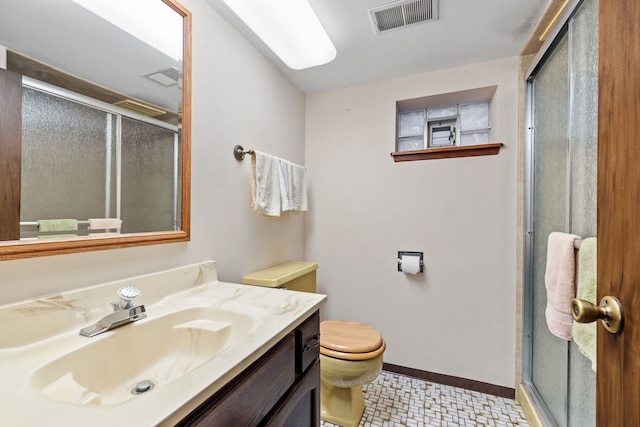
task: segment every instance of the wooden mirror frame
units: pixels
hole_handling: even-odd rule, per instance
[[[7,260],[102,250],[168,243],[186,242],[190,240],[190,199],[191,177],[191,13],[181,5],[174,0],[161,0],[183,17],[183,77],[181,131],[181,153],[182,165],[181,188],[181,230],[177,231],[138,233],[125,234],[115,237],[110,236],[100,237],[95,236],[87,237],[77,237],[68,240],[30,241],[14,241],[0,242],[0,260]]]

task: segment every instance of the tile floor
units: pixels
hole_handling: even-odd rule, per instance
[[[489,426],[502,427],[528,426],[523,410],[517,401],[454,387],[437,384],[401,375],[383,371],[376,381],[364,387],[365,411],[360,422],[360,427],[404,426],[427,427]],[[321,427],[334,427],[334,424],[322,421]]]

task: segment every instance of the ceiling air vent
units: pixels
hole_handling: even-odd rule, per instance
[[[369,11],[375,30],[377,34],[390,30],[409,26],[425,22],[433,21],[438,19],[438,10],[439,0],[403,0],[384,5],[370,10]]]
[[[170,87],[178,84],[180,76],[177,68],[173,67],[169,67],[146,75],[144,76],[166,87]]]

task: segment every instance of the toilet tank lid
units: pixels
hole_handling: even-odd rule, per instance
[[[242,283],[245,284],[260,286],[277,288],[297,278],[314,271],[318,269],[318,264],[313,262],[292,261],[251,273],[242,277]]]

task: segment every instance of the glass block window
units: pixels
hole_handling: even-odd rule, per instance
[[[465,104],[460,104],[460,146],[466,146],[488,144],[490,141],[490,105],[489,101],[484,101]]]
[[[420,110],[402,111],[398,112],[397,146],[397,152],[410,151],[452,146],[468,146],[490,144],[490,100],[485,101],[424,108]]]
[[[461,146],[469,146],[486,144],[490,143],[490,131],[479,131],[477,132],[461,132],[460,143]]]
[[[424,136],[418,136],[420,137],[400,138],[398,142],[398,151],[411,151],[424,149]]]
[[[400,114],[399,137],[409,137],[417,135],[424,135],[425,110],[419,110],[415,111],[404,112]]]
[[[461,129],[466,130],[472,129],[487,128],[489,127],[489,102],[487,101],[468,104],[461,104],[460,107]]]
[[[416,111],[409,111],[400,113],[399,117],[398,132],[398,151],[411,151],[424,149],[425,121],[426,110],[418,110]]]
[[[430,108],[427,109],[427,117],[430,119],[436,119],[441,118],[452,117],[457,116],[457,106],[453,104],[453,106]]]

